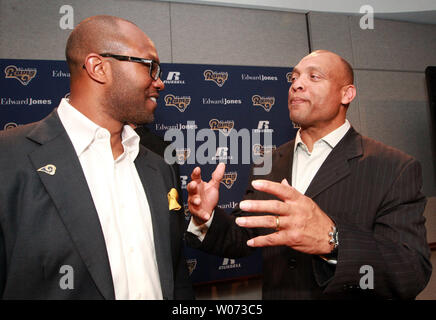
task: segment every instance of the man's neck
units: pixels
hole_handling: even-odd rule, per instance
[[[314,144],[321,139],[330,133],[337,129],[345,123],[345,119],[342,121],[331,123],[327,126],[315,127],[317,126],[301,127],[300,130],[300,137],[303,142],[307,147],[309,152],[312,152]]]

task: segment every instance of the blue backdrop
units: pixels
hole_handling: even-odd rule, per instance
[[[189,181],[191,172],[197,165],[199,155],[205,157],[209,163],[201,165],[203,178],[208,180],[218,161],[228,161],[225,176],[221,185],[219,206],[230,213],[239,202],[247,186],[251,164],[242,162],[243,148],[247,147],[247,142],[253,157],[269,152],[294,137],[297,129],[290,123],[287,106],[287,95],[290,84],[289,79],[291,68],[187,64],[162,64],[165,90],[161,93],[155,115],[155,121],[149,125],[150,130],[163,138],[168,129],[178,129],[183,135],[184,141],[175,147],[179,164],[184,205],[186,209],[187,196],[186,185]],[[65,61],[26,60],[0,59],[0,69],[4,72],[0,79],[0,129],[8,130],[20,125],[40,120],[51,112],[69,92],[69,72]],[[187,247],[185,251],[193,282],[200,283],[256,275],[262,272],[260,250],[249,257],[235,260],[209,255]],[[226,138],[232,130],[237,133],[246,130],[251,133],[258,133],[261,137],[260,143],[253,140],[239,140],[238,156],[228,143],[218,144],[219,138]],[[213,151],[208,150],[204,152],[207,140],[203,141],[197,135],[201,129],[207,129],[214,135],[217,143]],[[262,138],[267,133],[272,133],[272,143],[265,144]],[[197,138],[193,145],[187,138],[190,135]],[[185,209],[187,221],[190,214]]]

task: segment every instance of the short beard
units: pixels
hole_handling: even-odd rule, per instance
[[[116,75],[118,80],[117,87],[112,89],[107,92],[105,104],[107,112],[109,113],[111,117],[122,123],[127,124],[141,125],[150,123],[154,121],[154,113],[141,108],[138,111],[138,106],[144,104],[145,99],[137,102],[132,101],[131,97],[135,95],[132,89],[125,86],[129,82],[123,80],[121,75],[118,71]]]

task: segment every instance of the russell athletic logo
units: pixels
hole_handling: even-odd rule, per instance
[[[183,80],[181,80],[181,73],[177,71],[169,71],[167,77],[167,79],[162,82],[165,84],[185,84],[185,81]]]
[[[264,97],[257,95],[253,95],[252,98],[253,106],[261,106],[265,111],[269,112],[274,104],[275,104],[275,98],[273,97]]]
[[[35,77],[37,73],[37,69],[35,68],[20,68],[14,65],[8,65],[4,70],[5,74],[5,78],[12,78],[16,79],[23,85],[28,85],[29,82]]]
[[[228,78],[228,73],[226,72],[218,72],[210,70],[205,70],[203,74],[205,79],[205,81],[212,81],[216,83],[219,87],[222,87]]]
[[[191,101],[191,97],[189,96],[182,96],[182,97],[171,95],[173,94],[169,94],[164,97],[165,102],[165,105],[168,106],[173,106],[177,108],[180,112],[184,112],[189,105]]]
[[[241,268],[241,264],[240,263],[236,263],[236,260],[234,259],[224,258],[222,264],[220,265],[218,269],[221,270],[232,269],[237,268]]]

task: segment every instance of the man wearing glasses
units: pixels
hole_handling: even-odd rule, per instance
[[[152,41],[134,24],[126,20],[110,16],[95,16],[84,20],[73,30],[67,41],[66,56],[70,71],[70,99],[62,99],[58,108],[42,121],[0,133],[0,151],[8,156],[0,160],[2,186],[0,190],[0,298],[9,299],[193,299],[193,293],[182,251],[182,236],[184,229],[184,216],[177,202],[177,189],[178,178],[162,158],[139,144],[139,137],[129,124],[138,125],[152,122],[160,91],[164,89],[158,55]]]

